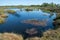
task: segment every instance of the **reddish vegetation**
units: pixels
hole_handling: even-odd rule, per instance
[[[22,23],[33,24],[31,25],[40,26],[47,26],[46,21],[42,21],[34,20],[26,20],[22,21]]]
[[[38,31],[34,28],[30,29],[27,29],[26,32],[27,33],[31,35],[36,34]]]
[[[0,17],[5,18],[9,17],[5,14],[1,14],[3,15],[0,15]]]

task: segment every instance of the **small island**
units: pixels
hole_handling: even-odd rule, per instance
[[[37,34],[39,32],[34,28],[30,28],[32,29],[26,29],[26,33],[30,35]]]
[[[31,24],[37,26],[47,26],[46,21],[47,20],[43,21],[41,21],[32,19],[30,20],[26,20],[22,21],[22,23]]]
[[[26,11],[33,11],[33,9],[28,9],[30,8],[26,9],[24,10]]]
[[[7,10],[6,12],[11,14],[15,14],[17,12],[13,10]]]
[[[6,14],[4,9],[0,9],[0,17],[3,18],[7,18],[9,16]]]

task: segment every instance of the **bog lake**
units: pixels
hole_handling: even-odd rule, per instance
[[[25,35],[26,28],[27,29],[35,28],[38,32],[42,33],[39,31],[45,31],[49,29],[53,29],[54,28],[53,23],[53,19],[57,18],[56,17],[56,13],[52,13],[53,15],[51,17],[51,13],[44,12],[41,10],[37,11],[37,10],[32,11],[28,11],[22,10],[22,11],[19,9],[11,9],[16,11],[16,13],[14,14],[8,14],[8,19],[7,17],[5,23],[1,24],[0,25],[0,32],[8,32],[19,33],[20,35],[20,33]],[[44,20],[42,21],[46,21],[47,26],[43,26],[45,27],[38,25],[39,26],[35,25],[34,25],[26,23],[22,23],[21,21],[27,20],[31,20],[31,19],[40,21]]]

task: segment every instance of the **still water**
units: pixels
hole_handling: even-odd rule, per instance
[[[40,31],[44,31],[49,29],[53,29],[54,28],[53,23],[53,19],[57,18],[56,17],[56,14],[54,12],[52,16],[51,17],[50,13],[43,12],[42,10],[36,11],[37,10],[33,11],[27,11],[29,12],[25,11],[21,11],[17,9],[13,9],[17,12],[14,14],[9,14],[8,18],[6,18],[6,22],[2,24],[0,24],[0,32],[9,32],[20,33],[24,34],[25,30],[31,28],[35,28]],[[47,20],[46,24],[48,25],[44,27],[40,26],[37,26],[29,24],[21,23],[21,21],[25,20],[29,20],[27,19],[36,19],[41,21],[42,20]]]

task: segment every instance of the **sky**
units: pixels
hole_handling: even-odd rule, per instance
[[[60,4],[60,0],[0,0],[0,6],[12,5],[39,5],[43,3],[49,3],[54,2],[52,3]]]

